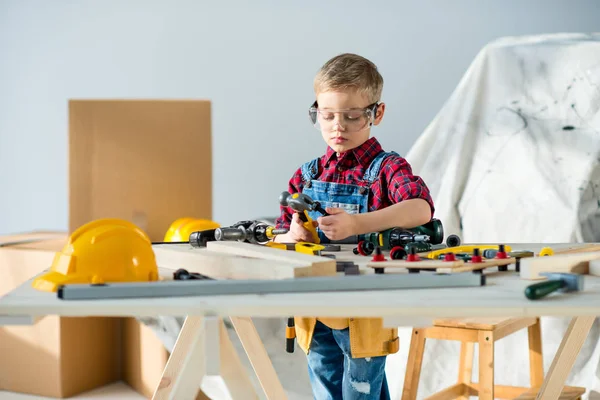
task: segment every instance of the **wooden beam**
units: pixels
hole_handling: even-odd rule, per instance
[[[287,395],[272,364],[267,352],[253,323],[251,318],[241,317],[231,317],[230,319],[252,366],[263,390],[268,400],[287,400]]]
[[[547,279],[539,274],[543,272],[572,273],[589,274],[589,261],[593,260],[600,259],[600,252],[585,252],[583,253],[573,253],[548,256],[539,256],[521,259],[520,275],[521,279],[535,280],[540,279]]]
[[[220,320],[220,338],[221,376],[225,383],[233,400],[257,400],[260,398],[241,361],[229,336],[226,328],[222,320]]]
[[[587,243],[589,244],[584,244],[578,245],[574,247],[569,247],[564,249],[560,249],[554,250],[554,254],[556,255],[561,254],[569,254],[585,252],[600,252],[600,244],[595,243],[591,244]]]
[[[204,317],[188,316],[185,321],[175,344],[173,351],[168,360],[162,375],[161,380],[153,395],[152,400],[193,399],[198,393],[200,389],[200,385],[205,374],[205,334]]]
[[[408,357],[406,367],[403,390],[401,400],[416,400],[417,398],[419,384],[426,339],[424,329],[413,329],[410,344]]]
[[[451,269],[462,266],[466,263],[462,260],[451,261],[433,260],[422,257],[420,261],[393,260],[383,261],[369,261],[365,266],[372,268],[402,268],[409,269],[413,268],[426,269]]]
[[[536,400],[559,400],[567,378],[586,339],[596,317],[594,316],[588,316],[584,317],[577,317],[573,318],[557,351],[543,383],[537,395]]]
[[[463,383],[458,383],[442,390],[426,398],[426,400],[451,400],[455,399],[460,396],[467,391],[467,386]]]
[[[182,267],[190,272],[199,273],[215,279],[285,279],[310,275],[312,271],[312,264],[306,261],[290,260],[282,261],[241,257],[226,252],[210,251],[206,249],[195,248],[188,245],[169,244],[153,245],[157,263],[160,268],[176,270]]]
[[[241,242],[224,242],[215,241],[207,243],[207,249],[209,252],[213,251],[245,257],[289,263],[298,263],[305,266],[310,266],[310,269],[302,269],[295,274],[295,277],[310,276],[323,276],[336,275],[336,261],[330,258],[306,254],[293,251],[273,248],[264,246]]]

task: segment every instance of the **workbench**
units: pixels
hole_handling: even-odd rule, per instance
[[[231,318],[238,332],[250,332],[252,344],[245,348],[268,398],[282,399],[285,395],[269,362],[265,350],[255,347],[259,339],[250,317],[276,317],[284,319],[291,315],[333,317],[383,317],[385,326],[428,326],[437,318],[492,317],[533,317],[550,316],[571,317],[572,321],[557,352],[537,399],[552,400],[557,399],[596,316],[600,315],[600,277],[586,276],[584,290],[580,292],[553,294],[543,299],[531,301],[524,296],[525,287],[535,282],[521,279],[512,265],[504,273],[493,267],[482,272],[487,276],[485,286],[460,289],[452,288],[418,289],[352,292],[329,292],[316,295],[290,294],[218,296],[210,297],[152,298],[141,299],[69,301],[58,299],[55,293],[40,292],[32,288],[30,280],[0,299],[0,324],[26,324],[48,315],[71,317],[98,316],[130,316],[137,317],[188,316],[168,363],[154,398],[171,398],[176,393],[191,393],[193,387],[198,388],[199,369],[208,375],[212,366],[204,361],[217,346],[211,349],[211,343],[219,340],[219,324],[223,318]],[[371,258],[353,254],[350,246],[343,246],[342,251],[329,253],[335,255],[337,260],[351,260],[358,264],[362,274],[373,274],[373,270],[364,266]],[[555,249],[578,246],[576,244],[511,244],[513,250],[529,250],[537,252],[545,245]],[[172,275],[173,270],[159,269],[162,276]],[[179,379],[177,389],[170,385],[173,379]],[[356,277],[339,277],[343,279],[360,279]],[[162,394],[161,387],[169,387]]]

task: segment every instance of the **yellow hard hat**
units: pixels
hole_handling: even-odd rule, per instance
[[[186,217],[178,219],[172,223],[164,237],[164,242],[178,242],[189,241],[190,235],[194,232],[219,228],[221,225],[211,220]]]
[[[94,284],[116,282],[158,281],[158,270],[151,242],[147,234],[131,222],[118,219],[100,219],[88,223],[80,227],[71,234],[67,243],[61,251],[56,253],[50,271],[40,276],[33,281],[32,286],[38,290],[47,291],[56,291],[59,286],[65,284]]]

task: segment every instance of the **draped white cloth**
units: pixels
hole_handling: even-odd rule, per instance
[[[416,174],[422,176],[431,190],[436,207],[436,217],[442,220],[446,234],[458,234],[465,243],[521,243],[600,242],[600,35],[568,34],[502,38],[486,45],[473,61],[449,99],[406,156]],[[426,346],[418,400],[456,382],[459,342],[432,341]],[[526,330],[497,341],[495,378],[499,384],[529,386],[529,375]],[[600,392],[589,397],[589,391],[599,390],[598,367],[600,352],[598,323],[594,325],[567,383],[588,388],[585,398],[600,398]],[[542,332],[544,364],[547,371],[570,319],[543,317]],[[392,392],[399,399],[405,368],[411,329],[401,328],[401,352],[389,357],[387,368]],[[476,358],[473,379],[477,380]]]

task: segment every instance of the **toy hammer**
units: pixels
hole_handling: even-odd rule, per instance
[[[312,201],[312,198],[305,194],[299,193],[290,194],[289,192],[285,191],[281,193],[279,200],[280,204],[284,206],[288,206],[298,213],[304,227],[312,234],[314,242],[318,244],[320,241],[318,234],[312,223],[312,218],[308,215],[308,211],[317,211],[324,215],[329,215],[322,207],[319,202]]]
[[[528,299],[533,300],[539,299],[555,291],[562,292],[580,291],[583,290],[583,275],[570,273],[540,273],[540,275],[547,276],[548,280],[528,286],[525,290],[525,295]]]

